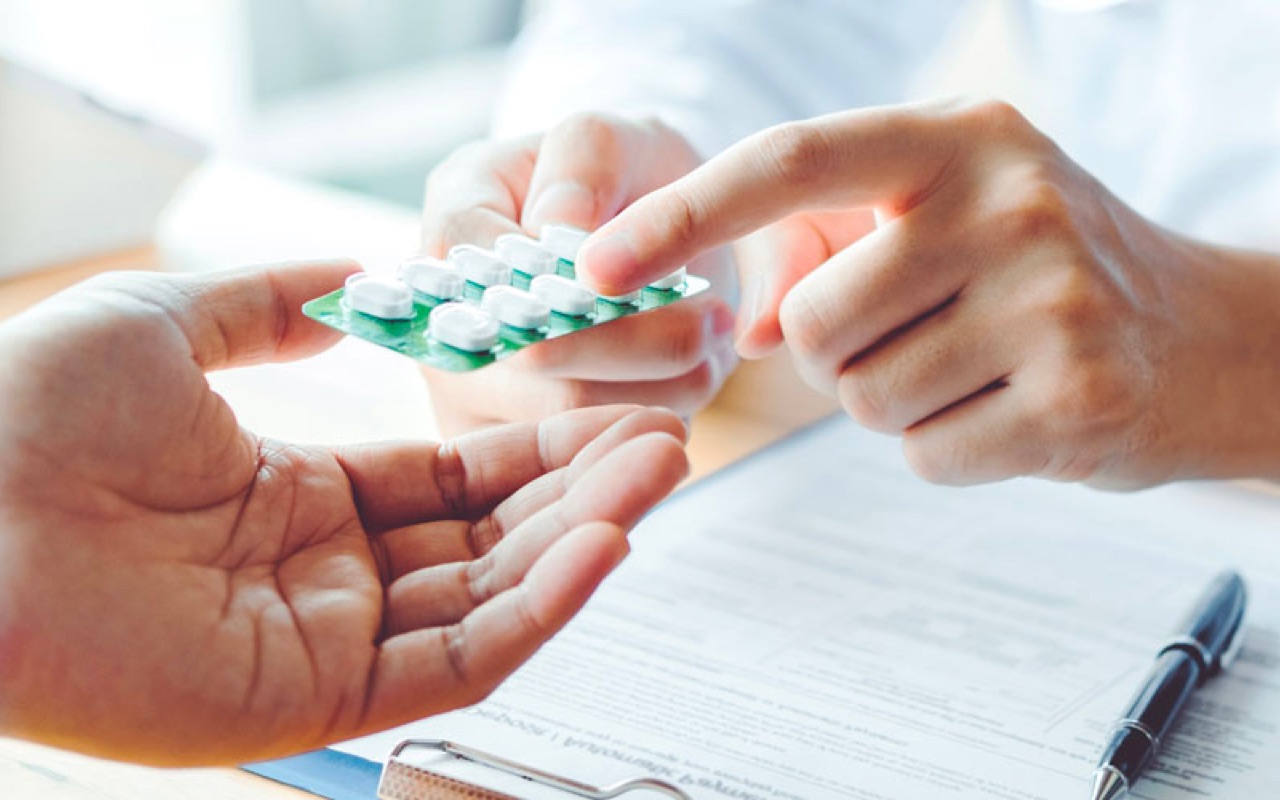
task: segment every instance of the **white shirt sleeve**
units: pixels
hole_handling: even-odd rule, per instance
[[[853,107],[900,101],[918,70],[968,3],[957,0],[670,0],[556,0],[547,4],[517,42],[493,130],[503,136],[546,129],[573,112],[589,110],[658,117],[684,134],[701,154],[709,157],[740,138],[769,125]]]

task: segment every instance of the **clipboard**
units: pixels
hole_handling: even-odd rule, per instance
[[[260,776],[333,800],[439,800],[443,798],[463,798],[467,800],[521,800],[512,795],[479,787],[432,770],[431,766],[450,761],[462,760],[512,775],[558,791],[567,800],[609,800],[642,789],[657,792],[675,800],[691,800],[687,793],[668,783],[644,775],[604,786],[595,786],[560,776],[461,744],[439,739],[406,739],[395,746],[383,765],[330,749],[326,749],[274,761],[245,765],[244,769]]]
[[[568,798],[584,798],[588,800],[610,800],[634,791],[647,790],[678,800],[692,800],[689,795],[671,783],[647,776],[639,776],[603,786],[596,786],[561,776],[461,744],[441,739],[407,739],[399,743],[390,754],[382,772],[377,791],[379,800],[429,800],[440,797],[441,791],[448,791],[452,797],[462,797],[471,800],[520,800],[514,796],[482,789],[431,770],[429,761],[414,758],[414,754],[424,755],[429,759],[462,760],[506,773],[561,792]]]

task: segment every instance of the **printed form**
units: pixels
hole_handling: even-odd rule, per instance
[[[1031,479],[966,490],[928,486],[906,470],[896,442],[834,418],[680,493],[650,516],[633,535],[634,553],[573,623],[489,699],[479,706],[338,747],[379,762],[402,737],[445,738],[596,785],[644,774],[664,778],[698,800],[914,800],[918,798],[1086,798],[1095,761],[1112,723],[1141,680],[1159,647],[1218,569],[1241,568],[1251,591],[1245,647],[1230,671],[1196,694],[1134,796],[1147,799],[1280,797],[1280,498],[1232,486],[1183,485],[1123,496]],[[464,780],[533,800],[567,796],[463,761],[440,768]]]

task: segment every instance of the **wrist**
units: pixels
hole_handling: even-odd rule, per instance
[[[1170,399],[1170,414],[1165,420],[1182,446],[1179,474],[1171,477],[1227,479],[1249,477],[1280,479],[1280,334],[1280,256],[1184,242],[1182,249],[1185,280],[1173,306],[1183,333],[1179,344],[1189,358],[1172,354],[1165,387]]]

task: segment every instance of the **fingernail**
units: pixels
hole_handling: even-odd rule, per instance
[[[595,225],[596,202],[594,193],[583,184],[571,181],[550,184],[533,199],[524,216],[523,223],[526,228],[536,232],[546,223],[564,223],[591,230]]]
[[[635,249],[627,239],[617,234],[610,234],[601,238],[589,240],[580,252],[575,266],[579,277],[584,279],[601,293],[607,295],[623,294],[628,288],[627,283],[635,277],[639,264]]]

